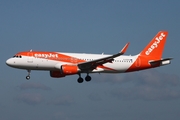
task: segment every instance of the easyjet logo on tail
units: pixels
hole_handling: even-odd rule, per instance
[[[145,53],[147,55],[148,55],[156,48],[157,48],[161,41],[162,39],[163,41],[163,39],[166,35],[163,33],[162,33],[157,37],[156,37],[154,42],[152,44],[147,50]]]

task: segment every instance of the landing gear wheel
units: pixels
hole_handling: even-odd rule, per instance
[[[91,81],[91,78],[88,74],[85,78],[85,79],[87,82]]]
[[[84,81],[83,78],[79,77],[77,81],[78,83],[82,83]]]
[[[28,75],[26,77],[27,80],[31,79],[30,78],[30,74],[31,70],[26,70],[28,71]]]
[[[30,78],[30,76],[26,76],[26,79],[29,80]]]

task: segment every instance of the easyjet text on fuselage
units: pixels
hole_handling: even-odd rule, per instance
[[[58,54],[55,54],[51,53],[47,54],[35,53],[34,56],[36,58],[58,58]]]

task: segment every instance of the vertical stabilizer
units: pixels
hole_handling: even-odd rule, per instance
[[[146,56],[153,59],[161,59],[163,52],[166,40],[168,33],[167,31],[161,31],[157,33],[157,34],[150,42],[142,51],[140,54],[142,56]]]

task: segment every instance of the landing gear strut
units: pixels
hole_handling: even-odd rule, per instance
[[[31,79],[30,78],[30,74],[31,70],[26,70],[28,71],[28,75],[26,77],[27,80]]]
[[[79,78],[77,80],[78,83],[82,83],[84,81],[82,77],[81,78],[81,74],[77,74],[79,75]]]

